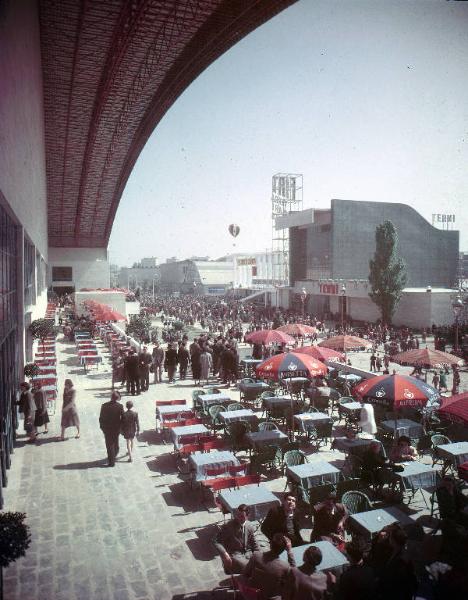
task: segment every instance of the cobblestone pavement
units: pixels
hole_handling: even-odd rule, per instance
[[[61,400],[49,427],[50,434],[41,434],[36,444],[25,444],[22,431],[19,436],[5,494],[5,510],[25,511],[32,535],[32,543],[25,557],[12,564],[4,573],[4,596],[6,600],[32,598],[36,600],[158,600],[211,597],[201,593],[228,583],[210,543],[216,523],[222,522],[221,513],[213,506],[209,511],[200,502],[200,495],[177,477],[171,444],[164,445],[155,431],[154,404],[156,399],[191,398],[192,385],[185,383],[151,385],[149,391],[135,398],[135,408],[139,413],[142,433],[137,444],[134,463],[127,463],[122,442],[120,458],[115,468],[107,468],[104,440],[98,425],[100,405],[109,398],[110,374],[107,360],[97,371],[84,374],[78,363],[74,344],[58,342],[58,371],[60,394],[65,377],[73,378],[77,392],[77,404],[81,421],[81,439],[74,439],[74,430],[68,430],[68,440],[59,442]],[[284,479],[266,482],[271,491],[284,491]],[[353,359],[353,364],[367,368],[369,357],[364,354]],[[330,458],[335,462],[344,457],[339,453],[322,451],[320,458]],[[238,401],[239,392],[232,388],[229,393]]]

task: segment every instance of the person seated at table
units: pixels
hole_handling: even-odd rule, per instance
[[[289,538],[293,547],[301,545],[305,543],[301,535],[297,516],[295,512],[296,506],[296,497],[288,492],[284,497],[281,505],[270,508],[264,521],[261,526],[261,530],[270,541],[276,533],[281,533]]]
[[[242,574],[253,552],[259,551],[259,546],[256,539],[255,533],[256,529],[254,525],[248,521],[249,511],[249,507],[245,504],[240,504],[234,512],[233,519],[223,525],[213,539],[213,545],[220,555],[223,563],[225,574]]]
[[[303,564],[297,568],[292,566],[287,577],[283,600],[323,600],[327,590],[329,579],[330,583],[334,578],[331,574],[327,575],[321,572],[317,572],[317,567],[322,561],[322,552],[317,546],[311,546],[305,550],[303,557]]]
[[[392,448],[390,454],[390,461],[396,463],[400,462],[413,461],[417,460],[418,456],[416,449],[410,444],[410,438],[406,436],[400,436],[397,441],[397,442]]]
[[[391,551],[391,555],[385,564],[380,576],[378,583],[378,592],[381,600],[395,600],[395,592],[399,600],[412,600],[417,588],[417,580],[412,563],[404,557],[404,552],[407,541],[407,535],[398,522],[389,527],[389,542]]]
[[[295,560],[291,549],[292,547],[291,540],[287,537],[280,533],[275,533],[270,541],[270,550],[262,552],[258,551],[254,552],[247,565],[244,571],[244,577],[248,585],[261,591],[261,596],[262,600],[280,600],[285,588],[287,578],[291,566],[295,567]],[[279,558],[281,553],[286,550],[288,562]]]
[[[449,519],[464,527],[468,527],[468,513],[464,512],[468,504],[468,498],[459,490],[453,477],[446,475],[441,480],[436,489],[436,495],[438,503],[440,516],[441,519]]]
[[[377,581],[373,569],[368,565],[364,563],[364,548],[355,541],[346,543],[345,548],[345,553],[349,559],[350,565],[348,569],[341,575],[336,595],[336,600],[372,600],[375,596],[377,585]]]
[[[348,511],[344,505],[337,502],[337,496],[335,492],[331,492],[328,496],[326,500],[317,504],[313,507],[314,521],[311,537],[311,542],[320,541],[329,541],[339,547],[344,545],[345,539],[345,535],[344,524],[348,515]]]
[[[383,455],[381,443],[375,440],[365,450],[362,455],[362,478],[365,482],[370,483],[378,487],[380,487],[389,481],[389,478],[391,478],[392,472],[388,464],[388,459]]]

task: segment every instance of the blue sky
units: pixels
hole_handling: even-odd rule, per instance
[[[116,217],[109,247],[111,262],[126,266],[146,256],[185,258],[194,255],[208,255],[213,258],[232,252],[262,251],[271,246],[271,176],[280,171],[304,174],[304,207],[328,208],[331,198],[396,202],[412,205],[431,223],[432,213],[455,213],[455,228],[461,231],[461,250],[468,250],[466,201],[468,197],[468,3],[429,0],[405,1],[301,0],[244,39],[201,74],[169,110],[148,141],[128,181]],[[241,231],[235,242],[226,230],[231,222],[239,224]]]

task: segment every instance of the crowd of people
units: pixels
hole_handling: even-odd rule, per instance
[[[454,484],[450,477],[445,477],[440,484],[441,501],[453,512],[449,515],[444,513],[443,526],[443,544],[438,554],[431,557],[445,560],[450,554],[450,566],[435,560],[428,566],[424,560],[432,541],[417,524],[405,526],[397,523],[386,526],[371,540],[346,533],[348,512],[345,506],[338,502],[335,493],[313,507],[313,526],[309,542],[329,541],[344,554],[348,561],[348,567],[321,571],[322,552],[318,546],[308,546],[302,536],[296,512],[296,498],[288,492],[279,506],[270,509],[258,532],[249,519],[249,507],[244,504],[238,506],[231,520],[219,528],[213,540],[214,547],[220,556],[227,575],[240,574],[246,585],[259,591],[261,600],[393,600],[397,598],[412,600],[420,592],[422,598],[459,600],[468,597],[468,579],[465,571],[467,564],[467,538],[455,540],[447,531],[459,526],[463,508],[467,503],[464,495],[454,492]],[[292,549],[303,544],[307,548],[301,553],[303,564],[297,566]],[[428,575],[441,564],[445,565],[442,573]],[[265,541],[258,538],[263,534],[270,546],[265,551]]]

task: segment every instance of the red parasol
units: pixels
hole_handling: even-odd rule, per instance
[[[368,348],[372,346],[372,343],[368,340],[354,336],[348,335],[342,335],[338,336],[335,336],[324,340],[317,345],[325,347],[332,349],[345,351],[356,349],[364,348]]]
[[[459,394],[449,397],[443,397],[441,406],[438,411],[440,415],[449,419],[455,422],[461,423],[466,426],[468,423],[468,393]]]
[[[341,353],[326,347],[312,346],[303,346],[293,350],[294,353],[299,353],[308,355],[313,357],[322,362],[328,361],[339,362],[344,362],[345,360],[344,354]]]
[[[287,334],[281,331],[277,330],[258,330],[245,335],[246,342],[258,344],[263,344],[267,345],[276,343],[279,344],[290,344],[294,343],[294,338]]]
[[[445,352],[426,348],[422,349],[413,349],[393,356],[392,361],[402,364],[406,364],[428,368],[442,368],[448,365],[453,365],[460,364],[464,361],[461,358]]]
[[[277,380],[282,379],[296,377],[304,377],[308,378],[327,374],[327,366],[312,357],[303,354],[291,353],[281,353],[269,358],[256,367],[256,375],[261,378]]]
[[[300,337],[304,337],[311,336],[316,332],[316,328],[314,327],[298,323],[290,323],[277,328],[276,331],[281,331],[290,335]]]
[[[432,402],[440,397],[439,391],[432,386],[417,378],[406,375],[391,374],[393,375],[383,375],[370,378],[356,385],[353,390],[353,394],[366,401],[376,404],[380,404],[393,407],[395,409],[405,406],[418,407],[425,406],[430,399]]]

